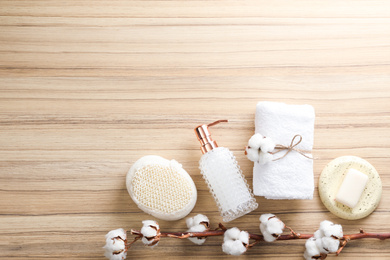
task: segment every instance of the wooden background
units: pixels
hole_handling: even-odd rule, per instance
[[[256,102],[264,100],[280,101],[292,104],[312,104],[316,111],[315,140],[315,181],[328,161],[343,155],[354,155],[362,157],[374,165],[380,174],[383,182],[383,197],[378,209],[366,219],[355,221],[342,220],[329,213],[321,203],[317,191],[312,201],[273,201],[258,197],[259,208],[254,212],[226,225],[258,233],[259,214],[270,212],[276,213],[290,226],[302,233],[313,233],[324,218],[342,224],[346,233],[356,233],[360,226],[371,232],[390,232],[390,1],[108,1],[34,1],[0,0],[0,259],[103,259],[104,233],[115,228],[141,228],[141,220],[151,218],[139,210],[131,200],[125,188],[125,176],[131,165],[141,156],[153,154],[180,161],[195,181],[199,194],[196,206],[191,214],[203,213],[209,216],[214,228],[221,219],[197,167],[201,155],[193,128],[199,124],[227,118],[231,122],[213,128],[213,135],[220,145],[228,147],[234,152],[248,180],[252,182],[252,163],[245,158],[243,148],[254,131],[254,115]],[[136,242],[129,253],[129,259],[158,258],[181,259],[185,257],[209,259],[222,258],[232,259],[221,252],[221,237],[213,237],[203,246],[197,246],[186,240],[164,239],[153,251]],[[302,259],[305,243],[301,240],[257,245],[241,258]],[[390,259],[390,241],[360,240],[349,244],[337,259]],[[185,220],[171,222],[159,221],[163,231],[185,231]]]

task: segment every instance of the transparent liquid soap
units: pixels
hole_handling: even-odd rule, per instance
[[[255,199],[233,154],[228,148],[222,147],[218,147],[217,143],[212,139],[208,131],[208,127],[222,122],[227,122],[227,120],[220,120],[211,124],[198,126],[195,130],[197,137],[201,144],[201,148],[203,155],[200,160],[200,170],[216,202],[224,222],[228,222],[244,215],[256,209],[258,206]]]

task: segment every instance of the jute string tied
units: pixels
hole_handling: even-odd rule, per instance
[[[274,149],[277,151],[273,152],[268,152],[271,154],[276,154],[284,150],[288,150],[287,151],[283,156],[272,160],[275,161],[279,160],[281,159],[288,155],[291,151],[295,151],[299,153],[305,157],[309,159],[314,159],[304,153],[310,153],[313,151],[309,150],[304,150],[296,148],[296,146],[300,144],[302,140],[302,136],[298,134],[293,137],[289,146],[279,145],[281,144],[276,145]],[[298,141],[294,141],[298,138],[300,139]]]

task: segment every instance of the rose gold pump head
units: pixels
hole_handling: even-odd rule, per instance
[[[213,126],[222,122],[228,122],[228,120],[218,120],[214,122],[207,125],[201,125],[197,126],[194,130],[196,135],[198,139],[201,144],[201,150],[203,154],[204,154],[213,149],[217,147],[218,147],[217,142],[212,139],[208,129],[208,127]]]

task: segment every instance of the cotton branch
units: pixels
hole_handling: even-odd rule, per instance
[[[201,232],[161,232],[161,237],[169,237],[174,238],[185,239],[189,237],[204,237],[219,236],[223,236],[226,230],[209,230],[211,231]],[[302,239],[307,239],[313,236],[312,234],[296,234],[298,235],[290,234],[285,234],[287,235],[282,235],[276,240],[281,240]],[[262,235],[249,233],[250,239],[261,241],[264,241],[264,237]],[[142,234],[139,231],[135,230],[131,230],[130,233],[133,235],[141,236],[142,238]]]
[[[338,251],[337,250],[336,255],[339,255],[340,253],[349,241],[358,239],[367,238],[374,238],[382,240],[389,239],[390,237],[390,233],[368,233],[366,232],[362,229],[360,229],[360,232],[356,234],[346,235],[345,234],[341,240],[340,238],[340,247]]]
[[[161,237],[169,237],[174,238],[185,239],[191,237],[204,237],[219,236],[223,236],[226,230],[212,230],[204,232],[161,232]],[[343,236],[342,241],[347,241],[365,238],[376,238],[381,240],[390,239],[390,233],[369,233],[363,232],[365,233],[361,233],[346,235]],[[281,235],[275,240],[282,240],[303,239],[308,239],[314,236],[311,234],[303,234],[293,233],[291,234]],[[249,238],[258,241],[264,241],[263,235],[249,233]],[[140,231],[134,230],[129,231],[132,235],[136,235],[135,239],[138,240],[142,235]]]
[[[343,235],[342,226],[326,220],[320,223],[320,228],[313,234],[303,234],[295,232],[293,229],[287,226],[278,218],[272,214],[263,214],[260,218],[260,230],[262,234],[255,234],[240,230],[236,227],[228,229],[223,224],[219,223],[217,228],[211,230],[209,221],[206,216],[200,214],[186,220],[188,230],[184,232],[161,232],[159,224],[157,222],[150,220],[143,221],[143,226],[141,230],[130,230],[130,234],[135,236],[133,240],[129,243],[126,232],[122,229],[113,230],[106,235],[105,256],[111,260],[125,259],[126,255],[132,244],[140,239],[146,246],[155,247],[163,237],[182,239],[189,239],[194,243],[200,245],[204,243],[208,237],[223,236],[222,251],[228,254],[235,255],[241,255],[254,246],[262,241],[269,242],[298,239],[306,239],[305,245],[306,249],[304,255],[304,259],[326,259],[328,255],[334,253],[338,255],[350,241],[358,239],[369,238],[375,238],[381,240],[390,239],[390,233],[368,233],[361,229],[359,233]],[[289,234],[282,234],[285,229],[290,230]]]

